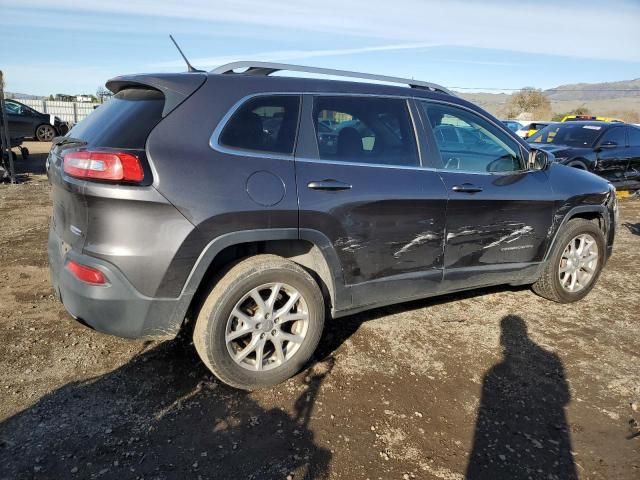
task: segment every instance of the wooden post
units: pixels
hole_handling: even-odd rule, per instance
[[[6,112],[4,93],[4,78],[3,73],[0,69],[0,138],[1,142],[0,159],[6,169],[5,157],[8,161],[9,167],[9,172],[11,183],[15,183],[15,172],[9,134],[8,123]]]

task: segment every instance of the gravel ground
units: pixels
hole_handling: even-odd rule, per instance
[[[537,297],[527,288],[496,288],[389,307],[330,322],[315,360],[306,371],[273,389],[248,394],[221,385],[200,363],[190,342],[182,340],[159,342],[123,340],[94,332],[74,322],[54,298],[48,282],[46,240],[50,208],[49,187],[42,172],[47,144],[28,144],[34,154],[28,162],[18,160],[25,184],[0,186],[0,479],[186,479],[284,479],[319,478],[352,479],[572,478],[591,479],[640,479],[640,443],[630,403],[640,400],[640,340],[638,336],[640,301],[640,199],[621,200],[621,222],[614,255],[593,292],[578,304],[558,305]]]

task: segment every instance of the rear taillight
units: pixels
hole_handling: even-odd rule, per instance
[[[99,270],[78,263],[71,260],[66,263],[66,269],[70,271],[76,278],[84,282],[95,285],[104,285],[108,283],[103,273]]]
[[[144,171],[138,157],[132,154],[123,152],[83,151],[77,151],[75,152],[69,152],[64,155],[64,172],[73,177],[86,179],[116,181],[133,182],[141,182],[144,178]]]

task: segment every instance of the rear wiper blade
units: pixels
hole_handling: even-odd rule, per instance
[[[55,137],[52,142],[54,146],[58,146],[68,144],[76,144],[85,145],[88,143],[87,142],[81,139],[75,138],[76,137],[58,136],[60,137]]]

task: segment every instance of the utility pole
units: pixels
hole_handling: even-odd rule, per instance
[[[6,113],[4,93],[4,78],[3,73],[0,69],[0,148],[0,162],[4,171],[7,172],[7,165],[11,183],[15,183],[15,172],[13,158],[13,154],[11,150],[11,146],[9,134],[8,122]]]

